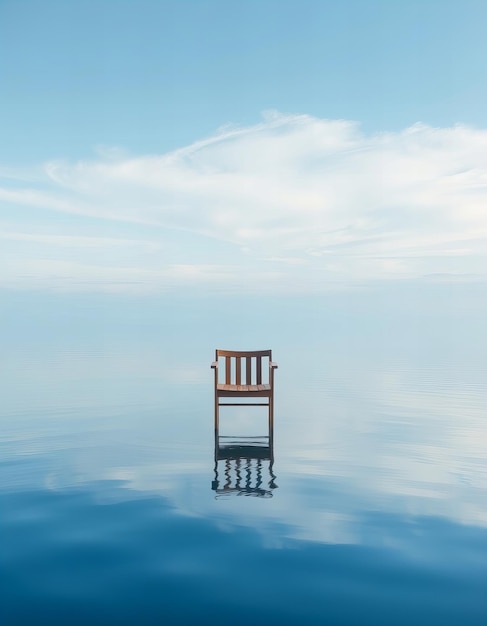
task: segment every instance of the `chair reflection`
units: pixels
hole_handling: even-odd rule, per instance
[[[212,489],[215,493],[217,498],[234,495],[267,498],[272,497],[274,489],[278,487],[275,482],[276,477],[273,471],[274,456],[273,447],[273,436],[271,431],[269,436],[255,437],[242,437],[220,436],[218,430],[215,435],[215,452],[214,479],[212,483]]]

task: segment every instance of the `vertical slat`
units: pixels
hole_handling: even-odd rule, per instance
[[[241,385],[241,357],[236,357],[236,385]]]
[[[250,385],[252,384],[251,379],[251,357],[246,357],[246,385]]]
[[[257,361],[256,370],[256,379],[257,377],[256,384],[258,385],[262,384],[262,357],[258,356],[256,360]]]
[[[225,384],[229,385],[230,383],[231,385],[231,359],[228,355],[226,358],[225,356]]]

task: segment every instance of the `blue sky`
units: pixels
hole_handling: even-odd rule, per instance
[[[17,289],[158,291],[200,285],[222,290],[300,293],[359,286],[376,281],[486,281],[487,208],[487,81],[485,77],[487,5],[484,1],[298,1],[250,0],[246,1],[0,0],[0,258],[7,269],[0,277],[0,286]]]

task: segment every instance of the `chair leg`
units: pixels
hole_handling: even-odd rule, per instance
[[[219,405],[218,398],[215,394],[214,418],[214,424],[215,434],[217,434],[219,430]]]
[[[269,398],[269,408],[268,419],[269,437],[271,437],[271,433],[273,433],[274,411],[274,406],[273,397],[272,394]]]

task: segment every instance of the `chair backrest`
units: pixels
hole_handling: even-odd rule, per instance
[[[245,385],[257,385],[270,383],[269,370],[269,364],[272,360],[272,350],[250,351],[238,351],[218,350],[217,348],[215,360],[221,363],[223,359],[225,363],[225,368],[219,368],[219,382],[226,384]]]

